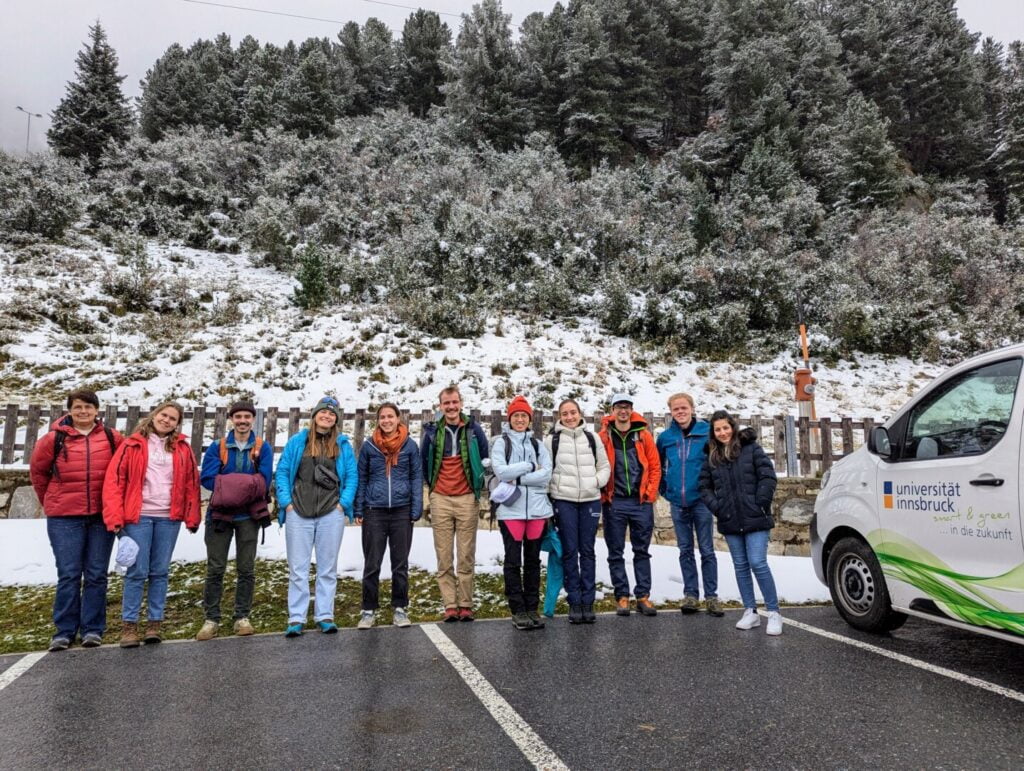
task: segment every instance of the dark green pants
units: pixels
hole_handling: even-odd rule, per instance
[[[255,560],[260,526],[252,520],[239,521],[220,523],[218,532],[218,523],[208,521],[205,530],[205,541],[208,552],[206,578],[204,592],[204,611],[206,619],[219,622],[221,618],[220,607],[224,574],[227,564],[232,537],[235,537],[237,579],[233,620],[250,616],[255,580]]]

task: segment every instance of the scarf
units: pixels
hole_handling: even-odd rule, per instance
[[[386,464],[386,474],[390,477],[391,470],[397,463],[401,449],[409,435],[408,428],[403,423],[399,423],[396,431],[389,437],[385,436],[379,427],[375,428],[372,438],[374,443],[385,456]]]

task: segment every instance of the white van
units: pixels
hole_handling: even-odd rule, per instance
[[[883,633],[900,627],[909,614],[1024,644],[1024,558],[1020,498],[1024,485],[1024,389],[1021,384],[1024,345],[1017,345],[977,356],[945,372],[911,400],[883,426],[873,430],[866,445],[835,464],[824,477],[811,527],[812,555],[818,578],[828,586],[836,608],[847,622],[858,629]]]

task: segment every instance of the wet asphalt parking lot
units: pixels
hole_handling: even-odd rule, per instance
[[[663,611],[655,618],[601,616],[594,626],[571,626],[560,616],[539,632],[516,632],[506,620],[343,631],[329,637],[310,631],[295,641],[276,635],[163,644],[132,650],[110,648],[0,657],[0,768],[9,769],[69,766],[81,768],[341,768],[349,769],[544,768],[1024,768],[1024,647],[914,619],[888,638],[856,633],[829,607],[784,609],[787,625],[781,638],[734,630],[735,610],[721,619]]]

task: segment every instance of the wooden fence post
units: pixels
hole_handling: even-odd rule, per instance
[[[844,456],[854,451],[853,440],[853,429],[852,420],[849,416],[841,419],[842,443],[842,453]]]
[[[776,470],[787,468],[786,447],[787,449],[785,423],[783,416],[774,416],[773,421],[774,461]]]
[[[274,452],[277,453],[276,439],[277,433],[278,411],[278,407],[268,407],[266,411],[264,422],[264,441],[269,444]]]
[[[355,410],[353,438],[354,448],[354,453],[358,456],[365,438],[366,422],[366,412],[365,408],[358,408]]]
[[[293,436],[298,433],[300,420],[300,408],[296,407],[289,408],[288,426],[287,427],[288,434],[287,438],[289,439]]]
[[[822,454],[821,467],[823,472],[831,467],[833,462],[832,451],[832,444],[831,421],[828,417],[819,419],[821,456]]]
[[[2,455],[0,455],[0,462],[7,464],[13,463],[14,459],[14,450],[18,426],[18,421],[19,405],[15,403],[9,403],[6,408],[4,422],[4,431],[2,443]]]
[[[191,439],[191,448],[198,462],[200,462],[203,454],[203,442],[205,430],[206,410],[205,405],[197,405],[192,412]]]
[[[26,418],[26,429],[25,440],[23,450],[23,462],[27,463],[30,457],[37,441],[40,426],[41,412],[41,407],[38,405],[29,405]]]

